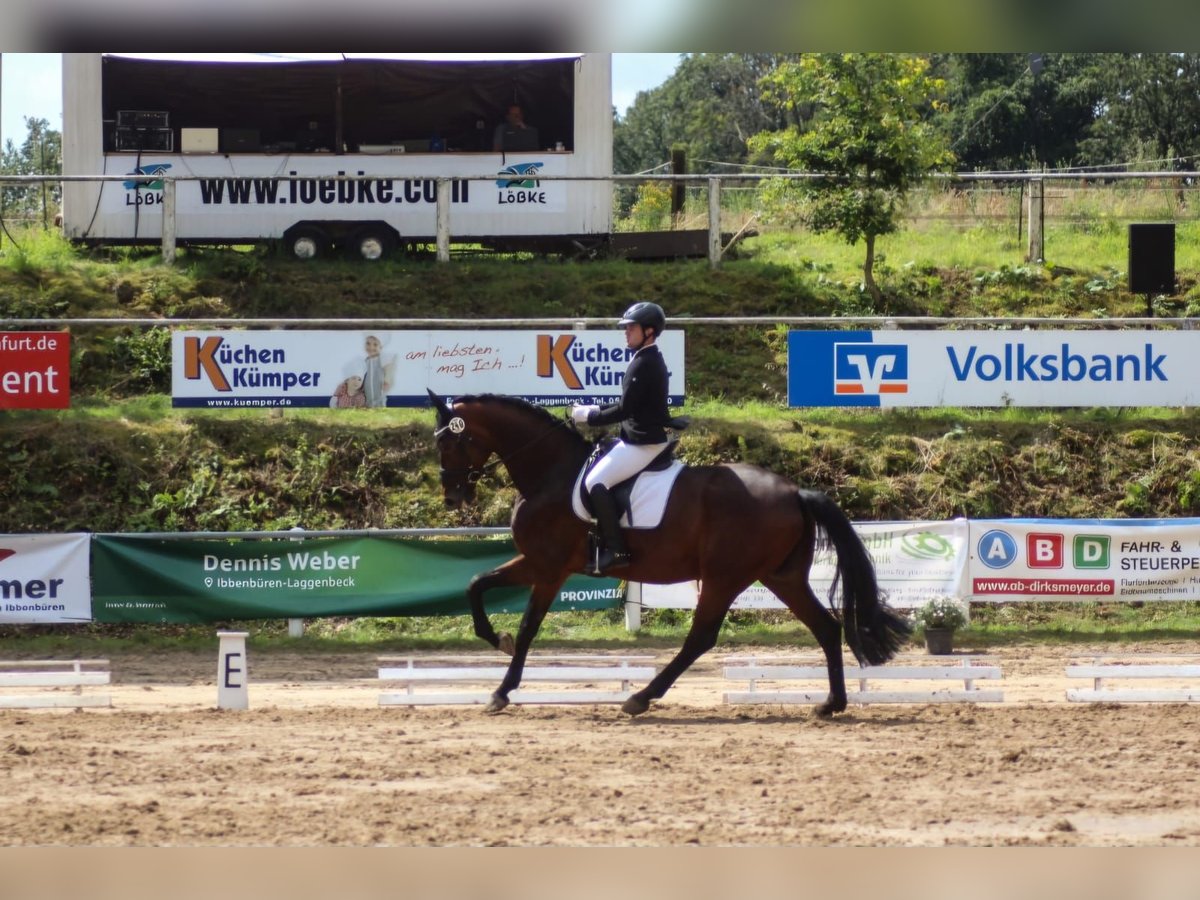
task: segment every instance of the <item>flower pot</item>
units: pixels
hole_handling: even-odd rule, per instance
[[[931,655],[946,655],[953,653],[953,643],[954,629],[948,628],[924,628],[924,637],[927,653]]]

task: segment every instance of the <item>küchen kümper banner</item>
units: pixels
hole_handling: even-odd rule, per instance
[[[539,405],[554,406],[615,402],[620,396],[621,381],[632,355],[620,330],[616,329],[585,331],[179,331],[172,334],[172,388],[173,406],[215,408],[302,407],[360,408],[428,406],[428,388],[447,398],[468,394],[493,393],[517,396]],[[684,332],[668,329],[658,341],[669,371],[669,403],[679,407],[684,401]]]

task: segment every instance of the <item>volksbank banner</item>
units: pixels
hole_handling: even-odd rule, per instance
[[[92,615],[96,621],[114,623],[199,623],[235,619],[335,616],[400,616],[468,614],[465,592],[471,578],[514,557],[512,540],[422,540],[371,538],[331,538],[227,541],[217,540],[168,540],[96,535],[92,552]],[[580,576],[569,578],[551,609],[592,610],[621,606],[624,593],[620,580]],[[485,597],[489,612],[523,612],[530,589],[515,587],[490,590]]]
[[[533,403],[549,406],[614,402],[619,397],[622,378],[632,356],[620,330],[598,331],[179,331],[172,334],[172,394],[175,407],[239,408],[254,407],[317,407],[354,408],[427,406],[427,388],[447,397],[486,392],[519,396]],[[668,366],[670,403],[679,407],[684,401],[684,333],[668,330],[657,342]]]
[[[946,522],[855,523],[854,529],[867,547],[875,565],[878,584],[896,610],[914,608],[937,596],[965,597],[967,593],[968,525],[964,518]],[[698,588],[693,581],[670,585],[643,585],[641,602],[648,607],[695,608]],[[828,606],[828,593],[836,573],[836,558],[828,541],[822,541],[818,546],[810,572],[810,584],[821,602]],[[734,599],[733,609],[784,608],[783,603],[761,584],[756,583]]]
[[[788,385],[790,406],[936,407],[941,406],[1192,406],[1200,402],[1200,333],[1180,331],[853,331],[812,332],[795,330],[788,334]]]
[[[1153,601],[1200,599],[1200,519],[1134,520],[1089,520],[1005,519],[971,521],[970,593],[976,601],[1043,600]]]

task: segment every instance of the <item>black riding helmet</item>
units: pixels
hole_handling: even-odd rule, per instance
[[[656,336],[661,335],[665,327],[666,319],[663,309],[658,305],[651,302],[642,301],[634,304],[628,308],[617,325],[623,326],[635,323],[645,328],[653,328]]]

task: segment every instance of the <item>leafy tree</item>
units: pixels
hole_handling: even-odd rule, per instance
[[[618,117],[614,125],[614,169],[627,174],[651,169],[668,160],[672,148],[682,148],[690,159],[703,161],[704,171],[717,171],[721,164],[745,164],[749,158],[747,138],[761,131],[785,128],[795,113],[763,101],[759,80],[794,55],[762,54],[698,53],[681,55],[678,68],[662,85],[649,91],[640,92],[624,118]]]
[[[26,118],[27,136],[19,148],[9,139],[5,141],[4,151],[0,158],[0,175],[39,175],[62,174],[62,141],[60,133],[49,129],[49,121],[39,118]],[[0,186],[0,214],[4,219],[41,220],[44,226],[55,216],[61,207],[61,182],[48,182],[43,184],[25,185],[9,183]]]
[[[766,96],[789,111],[812,105],[813,117],[804,128],[794,124],[784,130],[760,133],[749,140],[750,148],[769,151],[787,167],[818,175],[811,179],[770,181],[765,192],[777,200],[797,190],[801,197],[800,216],[815,232],[836,231],[850,244],[865,241],[864,285],[878,304],[882,298],[873,276],[876,237],[896,230],[906,192],[931,173],[948,167],[953,160],[942,135],[931,122],[945,84],[929,75],[929,60],[919,56],[871,53],[805,55],[797,61],[784,63],[763,79]]]
[[[1103,92],[1104,54],[1042,54],[1035,60],[1032,54],[946,54],[935,57],[933,71],[946,82],[947,110],[937,119],[962,169],[992,171],[1025,170],[1041,164],[1073,166],[1085,161],[1081,143],[1099,114]]]
[[[1156,160],[1170,160],[1175,168],[1194,170],[1200,155],[1200,53],[1158,53],[1154,54],[1107,54],[1100,76],[1103,83],[1101,114],[1082,142],[1085,156],[1092,163],[1128,162],[1135,165],[1149,153]]]

